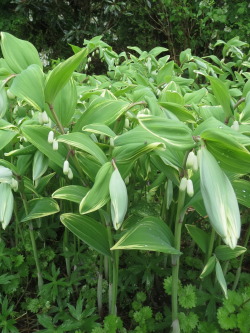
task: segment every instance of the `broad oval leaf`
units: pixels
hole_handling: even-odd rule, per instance
[[[196,145],[192,137],[192,131],[183,123],[179,121],[174,120],[161,117],[151,116],[140,115],[138,118],[141,125],[144,128],[151,134],[161,139],[168,145],[176,147],[176,148],[184,150],[193,148]]]
[[[109,196],[109,185],[111,174],[112,176],[113,168],[111,162],[107,162],[101,167],[96,176],[95,181],[93,186],[82,200],[80,204],[79,209],[80,214],[86,214],[95,211],[99,209],[107,203],[110,197]]]
[[[36,49],[30,42],[19,39],[12,35],[6,32],[1,32],[1,47],[4,58],[12,71],[16,73],[20,73],[21,71],[26,69],[30,65],[35,64],[42,68],[42,64]]]
[[[56,201],[50,198],[35,198],[37,199],[33,199],[28,202],[28,214],[23,218],[22,218],[21,222],[29,221],[30,220],[40,218],[51,215],[57,213],[60,209]]]
[[[89,189],[85,187],[77,185],[70,185],[59,188],[58,190],[57,190],[52,194],[52,198],[63,200],[66,200],[74,202],[80,204],[80,203],[83,198],[87,193]]]
[[[89,136],[83,133],[77,132],[73,132],[75,133],[71,133],[64,135],[62,135],[57,138],[58,142],[63,142],[80,149],[95,157],[101,164],[103,164],[107,162],[107,158],[106,156],[93,140],[91,140]]]
[[[48,104],[52,104],[60,90],[65,86],[70,79],[73,73],[80,64],[86,57],[89,51],[85,48],[63,62],[58,64],[54,69],[50,72],[46,81],[45,90],[45,99]]]
[[[44,87],[44,75],[40,67],[34,64],[29,66],[28,68],[24,70],[14,78],[13,82],[9,90],[15,95],[21,99],[25,100],[25,101],[36,109],[42,112],[45,108]]]
[[[60,216],[61,222],[73,233],[86,244],[93,248],[99,253],[106,256],[111,256],[110,248],[108,240],[108,236],[107,229],[103,225],[92,218],[71,213],[67,213]]]
[[[110,250],[120,250],[118,249],[133,250],[131,249],[140,250],[153,251],[179,255],[182,253],[176,249],[172,246],[173,242],[173,236],[171,231],[167,225],[159,218],[149,216],[143,219],[125,233],[115,245]]]

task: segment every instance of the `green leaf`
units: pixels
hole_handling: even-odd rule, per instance
[[[69,214],[64,214],[60,216],[61,222],[72,232],[80,239],[85,243],[96,250],[99,253],[110,257],[111,255],[108,239],[107,229],[103,225],[92,218],[85,216],[81,216],[76,214],[68,213]]]
[[[163,140],[167,145],[173,146],[176,148],[186,150],[184,149],[189,149],[195,147],[195,143],[192,137],[192,131],[184,123],[174,120],[161,117],[150,116],[140,115],[138,118],[141,125],[144,128],[151,134]]]
[[[171,79],[173,75],[174,71],[174,61],[167,62],[164,66],[159,69],[156,80],[157,84],[157,86],[162,85],[169,82]]]
[[[52,104],[60,90],[67,84],[71,77],[73,73],[80,64],[86,57],[89,51],[85,48],[63,62],[58,64],[50,73],[47,79],[45,87],[45,99],[48,104]]]
[[[75,133],[71,133],[64,135],[59,136],[57,140],[59,142],[63,142],[80,149],[95,157],[101,164],[103,164],[107,162],[107,158],[105,154],[103,152],[91,138],[87,135],[83,133],[77,132],[73,132]]]
[[[215,254],[218,259],[223,261],[232,259],[236,258],[245,252],[246,252],[247,249],[246,248],[241,246],[237,246],[233,249],[225,245],[219,245],[221,246],[217,246],[215,250]]]
[[[33,181],[38,180],[46,171],[48,167],[49,162],[47,156],[46,156],[38,150],[37,151],[34,155],[32,173],[32,177]]]
[[[195,120],[195,119],[194,115],[183,106],[179,104],[175,103],[167,102],[160,102],[159,104],[169,111],[173,113],[178,119],[184,122],[194,122]]]
[[[65,85],[58,93],[54,101],[53,106],[55,112],[59,120],[64,127],[68,127],[71,121],[76,109],[77,99],[77,94],[76,87],[74,82],[71,78]],[[54,120],[52,115],[52,119]]]
[[[28,68],[24,70],[14,78],[13,82],[9,90],[15,95],[21,99],[25,100],[29,104],[36,109],[42,112],[45,106],[44,89],[44,75],[40,67],[34,64],[29,66]]]
[[[199,104],[205,95],[208,93],[206,88],[202,88],[198,90],[196,90],[190,93],[186,93],[184,96],[184,100],[185,104]]]
[[[187,227],[188,232],[192,238],[204,253],[207,253],[209,245],[210,237],[210,235],[206,232],[199,228],[194,225],[185,224],[186,229]]]
[[[79,208],[80,214],[86,214],[95,211],[99,209],[107,203],[109,199],[109,184],[111,176],[113,171],[113,167],[111,163],[107,162],[101,167],[96,176],[94,185],[93,186],[82,200]]]
[[[167,225],[159,218],[149,216],[144,218],[133,227],[126,232],[120,239],[110,250],[116,250],[123,249],[130,250],[134,249],[139,250],[153,251],[179,255],[182,254],[172,246],[173,242],[173,236],[171,231]]]
[[[250,208],[250,182],[246,180],[241,179],[239,180],[234,180],[232,183],[232,185],[236,194],[236,195],[238,202],[248,208]]]
[[[17,132],[9,130],[0,130],[0,150],[1,150],[13,140],[11,139],[14,139],[18,134]]]
[[[30,65],[35,64],[42,68],[42,64],[39,57],[38,53],[36,49],[30,42],[19,39],[10,34],[5,32],[1,32],[1,47],[3,55],[8,65],[14,73],[19,73],[24,70]]]
[[[214,269],[216,261],[216,257],[215,256],[211,256],[213,257],[210,257],[201,274],[200,277],[202,279],[210,274],[211,274]]]
[[[51,144],[48,143],[48,136],[50,130],[52,130],[48,127],[39,125],[27,125],[21,127],[22,132],[26,139],[45,155],[52,161],[60,167],[63,168],[63,164],[67,155],[67,150],[64,146],[63,144],[59,144],[59,149],[56,151],[53,150]]]
[[[57,203],[57,202],[50,198],[36,198],[38,199],[33,199],[28,202],[28,214],[23,218],[22,218],[21,222],[29,221],[30,220],[40,218],[51,215],[57,213],[60,209]]]
[[[78,203],[79,205],[83,198],[87,193],[89,189],[85,187],[77,185],[68,185],[70,186],[65,186],[60,188],[57,190],[52,194],[52,198],[63,200],[66,200]]]
[[[216,276],[219,283],[221,287],[223,292],[226,299],[228,298],[227,291],[227,286],[223,272],[220,264],[218,260],[216,260]]]
[[[226,117],[231,117],[233,113],[232,112],[230,101],[231,101],[231,97],[229,91],[229,90],[223,81],[222,81],[218,78],[210,76],[207,76],[207,77],[210,81],[213,92],[219,104],[222,106]]]
[[[102,124],[109,125],[111,124],[125,112],[130,103],[126,101],[122,100],[116,100],[108,99],[104,97],[96,97],[88,106],[87,110],[83,114],[79,119],[74,127],[74,132],[81,131],[84,126],[95,123],[97,121]]]
[[[114,138],[116,135],[109,127],[103,124],[99,123],[92,123],[94,124],[90,124],[83,127],[82,130],[88,132],[103,135]]]
[[[115,167],[115,169],[112,174],[110,180],[109,186],[109,190],[111,202],[111,214],[113,225],[115,230],[118,230],[121,226],[122,224],[127,211],[128,203],[128,198],[127,189],[125,184],[120,174],[119,170]]]

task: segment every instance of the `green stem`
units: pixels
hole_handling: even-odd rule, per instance
[[[172,255],[172,320],[173,332],[176,333],[180,332],[178,317],[178,288],[179,272],[180,256],[178,255]],[[178,199],[176,216],[175,223],[175,235],[174,246],[176,250],[180,251],[181,239],[181,232],[183,221],[183,211],[185,199],[185,191],[180,191],[179,189],[179,194]]]
[[[40,292],[43,285],[43,280],[41,272],[39,260],[38,255],[37,248],[34,235],[32,220],[29,223],[29,229],[30,237],[32,245],[33,253],[37,271],[38,284],[38,288]],[[21,193],[21,196],[23,203],[26,215],[28,215],[28,211],[27,200],[24,193]]]
[[[232,290],[236,290],[237,287],[240,279],[242,267],[243,262],[244,258],[244,256],[246,252],[242,254],[240,258],[239,267],[237,268],[234,284]],[[248,245],[249,240],[250,236],[250,226],[249,224],[245,238],[244,245],[244,247],[247,247]]]
[[[71,273],[71,267],[69,255],[69,247],[68,249],[69,240],[68,242],[69,232],[67,228],[66,227],[64,231],[63,242],[63,252],[64,252],[66,268],[67,276],[70,277]]]
[[[98,275],[97,293],[97,297],[98,311],[100,317],[104,316],[103,315],[103,311],[102,296],[102,288],[103,272],[104,260],[104,256],[102,255],[101,254],[100,259]]]
[[[214,245],[215,237],[215,231],[213,227],[211,233],[210,238],[208,250],[206,256],[206,260],[205,264],[207,263],[210,258],[211,257]]]

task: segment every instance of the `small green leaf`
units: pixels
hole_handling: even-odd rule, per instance
[[[9,130],[0,130],[0,150],[1,150],[13,140],[18,134],[17,132]]]
[[[60,209],[57,203],[57,202],[50,198],[35,198],[37,199],[33,199],[28,202],[28,214],[23,218],[22,218],[21,222],[29,221],[30,220],[40,218],[51,215],[57,213]]]
[[[237,246],[233,249],[225,245],[219,245],[221,246],[217,246],[215,250],[215,254],[218,259],[223,261],[232,259],[236,258],[245,252],[246,252],[247,249],[246,248],[241,246]]]
[[[227,286],[225,278],[220,264],[218,260],[216,262],[216,276],[219,283],[221,287],[223,292],[226,299],[228,298],[227,291]]]
[[[89,189],[85,187],[77,185],[68,185],[70,186],[65,186],[60,188],[57,190],[52,194],[52,198],[63,200],[66,200],[78,203],[79,205],[83,198],[87,193]]]
[[[80,214],[86,214],[95,211],[99,209],[107,203],[110,197],[109,196],[109,186],[110,178],[112,174],[113,170],[112,163],[108,162],[101,167],[96,176],[94,185],[93,186],[82,200],[79,208]]]
[[[202,279],[210,274],[211,274],[214,269],[216,261],[216,260],[215,256],[211,256],[213,257],[210,257],[201,274],[200,277]]]
[[[192,238],[204,253],[207,253],[209,245],[210,235],[206,232],[199,228],[194,225],[190,225],[186,224],[185,226],[187,229]]]
[[[72,232],[80,239],[85,243],[96,250],[99,253],[106,256],[111,256],[110,248],[109,244],[108,239],[107,229],[103,225],[92,218],[87,216],[83,216],[76,214],[68,213],[60,216],[61,222]]]
[[[110,250],[117,250],[121,249],[130,250],[134,249],[139,250],[153,251],[179,255],[182,253],[177,250],[172,246],[173,242],[173,236],[171,231],[167,225],[159,218],[149,216],[143,219],[125,233],[121,238]]]
[[[116,135],[109,127],[103,124],[99,123],[92,123],[94,124],[90,124],[83,127],[82,130],[88,132],[103,135],[110,137],[115,137]]]

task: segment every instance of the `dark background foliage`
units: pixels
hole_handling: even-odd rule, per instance
[[[169,48],[171,56],[176,59],[181,51],[189,47],[192,49],[193,53],[201,56],[207,54],[214,43],[217,39],[227,40],[238,35],[241,40],[248,42],[250,33],[250,24],[249,20],[250,10],[250,5],[248,0],[129,0],[125,1],[115,0],[11,0],[1,0],[0,5],[0,30],[12,33],[20,38],[28,40],[34,44],[39,51],[49,52],[52,58],[65,58],[71,54],[71,49],[66,43],[82,46],[84,39],[89,39],[97,35],[103,35],[103,40],[110,44],[118,52],[129,46],[137,46],[144,50],[148,50],[159,45]]]

